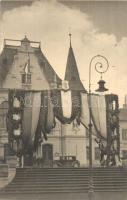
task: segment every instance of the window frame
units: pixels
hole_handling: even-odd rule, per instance
[[[122,129],[122,140],[127,141],[127,129]]]
[[[125,159],[127,159],[127,150],[122,150],[122,157]]]
[[[2,101],[0,105],[0,116],[1,120],[0,125],[0,129],[6,129],[7,128],[6,123],[6,119],[8,111],[8,101],[4,100],[6,101]],[[5,103],[7,104],[4,104]]]
[[[32,78],[31,73],[22,73],[22,84],[25,85],[31,85],[32,80],[31,76]]]

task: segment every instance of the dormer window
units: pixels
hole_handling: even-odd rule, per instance
[[[22,75],[22,84],[31,84],[31,75],[29,62],[28,61],[25,65],[24,69],[24,73]]]
[[[22,74],[22,84],[31,84],[31,74]]]

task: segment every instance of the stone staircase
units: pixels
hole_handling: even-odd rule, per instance
[[[75,192],[80,193],[88,192],[89,186],[89,169],[87,168],[33,168],[17,168],[16,172],[16,176],[10,184],[0,191],[0,194],[30,194],[53,193],[77,193]],[[94,168],[92,173],[94,190],[96,192],[111,192],[118,191],[122,192],[127,191],[127,169],[123,168]]]

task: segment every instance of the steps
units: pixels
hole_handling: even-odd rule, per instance
[[[16,175],[12,182],[6,187],[2,190],[1,189],[0,194],[31,194],[52,193],[60,193],[62,192],[71,193],[78,192],[76,193],[84,192],[88,192],[89,188],[89,169],[87,168],[33,168],[17,168],[16,173]],[[92,172],[94,191],[101,192],[123,191],[127,191],[127,169],[121,168],[94,168]]]

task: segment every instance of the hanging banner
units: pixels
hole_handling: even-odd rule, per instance
[[[89,128],[90,118],[89,120],[90,115],[90,111],[91,111],[91,115],[93,124],[93,129],[95,129],[95,133],[94,134],[102,138],[106,139],[107,137],[107,127],[106,110],[106,103],[104,94],[103,96],[92,94],[91,93],[90,100],[89,102],[89,97],[87,93],[81,93],[81,115],[80,119],[82,124],[88,129]],[[89,104],[90,101],[90,106]]]
[[[36,149],[39,141],[42,137],[43,134],[44,139],[47,140],[47,133],[48,135],[55,126],[55,118],[53,110],[53,105],[51,99],[50,91],[49,91],[46,90],[41,92],[41,105],[40,109],[39,118],[36,131],[35,135],[34,146]]]
[[[98,104],[99,100],[99,96],[97,95],[95,95],[91,94],[90,98],[91,98],[90,102],[91,100],[91,112],[93,124],[95,128],[96,132],[96,133],[101,135],[100,130],[100,126],[99,111]]]
[[[49,91],[47,91],[47,99],[46,106],[47,104],[47,109],[46,113],[47,113],[45,116],[45,122],[46,120],[45,126],[45,130],[48,132],[46,133],[50,133],[52,128],[56,127],[55,126],[55,118],[53,109],[54,109],[51,99],[51,92]]]
[[[23,129],[23,133],[22,137],[23,139],[23,143],[25,147],[26,148],[33,149],[34,140],[38,122],[39,118],[41,103],[41,92],[26,92],[25,95],[24,104],[23,121],[22,125]]]
[[[39,118],[41,103],[41,92],[34,92],[33,94],[33,98],[32,113],[32,121],[31,125],[32,123],[31,130],[31,136],[32,140],[34,140],[35,134],[36,131]]]
[[[88,94],[87,93],[81,93],[81,115],[80,119],[82,124],[88,129],[89,125],[89,116],[90,118],[89,111],[90,113],[89,109],[88,96]]]
[[[32,139],[31,134],[32,118],[32,112],[33,100],[33,96],[32,92],[25,92],[24,105],[23,117],[22,124],[22,140],[23,138],[24,149],[31,149],[32,147]]]
[[[105,139],[107,138],[107,126],[106,111],[106,104],[105,97],[104,95],[100,95],[92,94],[91,97],[91,110],[92,120],[96,131],[98,136],[99,136]]]
[[[71,90],[71,92],[67,93],[66,94],[66,98],[64,95],[65,93],[62,92],[62,97],[61,95],[61,90],[53,90],[52,93],[51,97],[54,107],[54,113],[56,118],[63,124],[69,124],[75,119],[77,119],[78,122],[81,114],[81,101],[80,92],[78,91]],[[62,100],[65,98],[66,100],[64,101],[68,102],[68,105],[66,105],[65,104],[66,103]],[[64,104],[66,106],[64,108]],[[66,108],[67,106],[68,110]],[[67,98],[68,95],[68,100]],[[71,94],[71,97],[70,95]],[[64,96],[64,98],[63,97]]]
[[[98,105],[99,113],[100,127],[100,132],[102,137],[107,138],[107,125],[106,110],[106,103],[105,96],[104,95],[100,95],[99,98]]]
[[[62,107],[63,115],[65,118],[70,118],[72,113],[72,102],[71,95],[71,91],[69,90],[66,91],[62,90],[61,93],[61,103]]]

